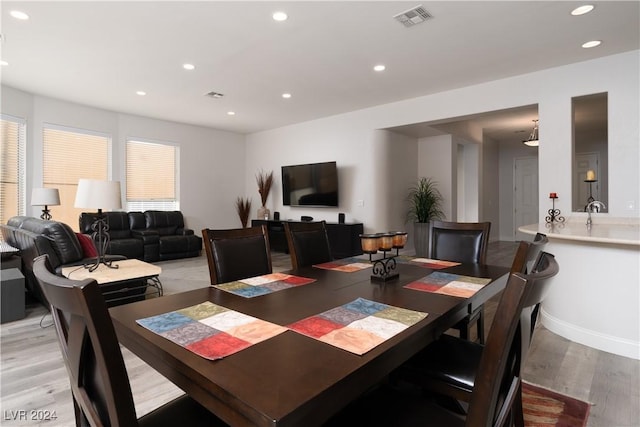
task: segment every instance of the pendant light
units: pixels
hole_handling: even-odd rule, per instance
[[[522,142],[526,145],[532,147],[536,147],[539,145],[538,132],[538,119],[534,120],[533,119],[534,125],[533,129],[528,139]]]

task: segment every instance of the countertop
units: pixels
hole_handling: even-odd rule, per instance
[[[640,219],[636,218],[612,218],[602,219],[594,218],[590,230],[586,225],[585,217],[580,217],[576,218],[568,218],[567,222],[550,224],[542,223],[532,224],[520,227],[519,231],[528,234],[532,234],[541,233],[545,234],[550,238],[579,241],[627,245],[640,246]]]

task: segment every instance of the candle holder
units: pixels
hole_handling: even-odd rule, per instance
[[[400,276],[395,270],[397,265],[395,257],[399,255],[399,249],[403,248],[407,240],[407,232],[396,232],[394,233],[387,233],[365,234],[360,235],[362,248],[363,252],[369,254],[369,260],[373,265],[371,280],[377,282],[386,282],[396,279]],[[373,255],[377,254],[378,251],[382,252],[382,258],[373,259]],[[391,252],[394,248],[397,254],[387,257],[387,252]]]
[[[546,224],[552,224],[556,222],[561,223],[565,223],[565,218],[559,214],[561,214],[560,210],[555,208],[555,200],[558,198],[556,193],[551,193],[550,198],[552,201],[552,209],[549,209],[548,212],[549,215],[545,218]]]
[[[598,182],[597,181],[596,179],[587,179],[583,181],[589,184],[589,196],[587,200],[587,204],[585,206],[585,213],[587,210],[586,206],[595,200],[593,196],[592,195],[592,186],[594,182]]]

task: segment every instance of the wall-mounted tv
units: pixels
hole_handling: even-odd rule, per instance
[[[323,206],[338,207],[338,178],[336,161],[328,162],[319,163],[282,166],[282,183],[283,205],[288,206]]]

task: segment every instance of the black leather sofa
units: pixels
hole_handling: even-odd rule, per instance
[[[107,212],[103,214],[109,227],[110,240],[106,253],[123,255],[129,258],[136,258],[146,262],[150,262],[199,256],[202,248],[202,238],[194,234],[193,230],[185,228],[183,214],[179,211],[146,211],[144,212]],[[93,234],[91,226],[95,221],[97,214],[93,213],[82,213],[79,222],[79,228],[83,234]]]
[[[90,262],[92,258],[85,258],[83,250],[76,234],[68,225],[61,222],[44,220],[37,218],[22,216],[16,216],[9,219],[7,224],[0,224],[4,241],[10,245],[19,249],[22,262],[21,269],[25,279],[25,285],[28,292],[46,306],[48,306],[46,299],[42,293],[33,273],[32,267],[34,258],[46,254],[53,268],[60,274],[63,267],[76,266],[80,268],[84,264]],[[130,291],[124,289],[122,294],[117,294],[122,288],[122,285],[101,285],[103,292],[109,291],[114,298],[129,295]],[[112,256],[113,260],[125,259],[125,256]],[[145,293],[143,289],[135,293]]]

